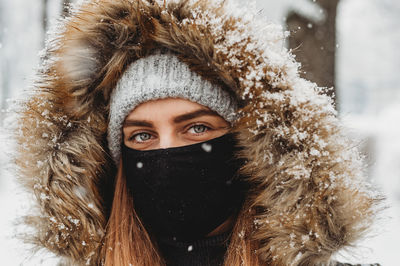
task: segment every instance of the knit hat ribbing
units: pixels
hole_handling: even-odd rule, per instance
[[[236,116],[237,104],[235,100],[228,92],[206,80],[196,73],[191,71],[187,65],[179,60],[178,57],[170,53],[158,53],[137,60],[131,64],[119,80],[114,90],[111,95],[110,104],[110,111],[107,140],[109,149],[114,162],[117,164],[120,157],[120,147],[122,139],[122,129],[123,123],[126,117],[135,107],[144,102],[151,100],[170,98],[183,98],[198,103],[207,107],[216,112],[226,120],[231,123],[235,120]]]

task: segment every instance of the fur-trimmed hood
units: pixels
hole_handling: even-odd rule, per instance
[[[16,160],[21,181],[37,198],[39,213],[25,220],[36,229],[32,241],[65,258],[74,265],[81,264],[96,265],[101,259],[99,251],[103,240],[111,198],[105,191],[108,186],[112,186],[116,168],[107,149],[106,137],[110,94],[119,78],[130,63],[163,47],[175,52],[191,69],[235,95],[240,102],[239,119],[234,126],[246,163],[241,171],[248,176],[251,187],[247,200],[250,206],[247,214],[254,222],[254,230],[247,236],[258,243],[257,253],[269,265],[315,265],[328,262],[333,253],[354,243],[371,223],[377,199],[363,186],[363,165],[358,153],[344,135],[331,101],[316,85],[299,77],[299,65],[282,45],[285,35],[278,26],[258,22],[257,15],[250,10],[243,16],[243,9],[232,8],[229,1],[201,1],[109,0],[85,1],[71,11],[71,15],[62,21],[58,32],[51,37],[43,59],[43,68],[39,70],[32,94],[20,107],[16,134],[19,145]]]

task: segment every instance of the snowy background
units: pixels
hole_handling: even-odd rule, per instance
[[[378,262],[385,266],[400,266],[400,258],[398,244],[400,237],[400,55],[400,0],[341,0],[338,7],[337,22],[337,49],[336,80],[340,117],[351,130],[352,136],[361,139],[362,149],[368,154],[369,170],[368,180],[386,194],[388,208],[371,231],[370,237],[362,240],[357,248],[338,254],[338,260],[356,263],[371,263]],[[6,112],[8,99],[15,97],[28,86],[38,62],[38,53],[43,46],[42,5],[44,1],[10,0],[0,0],[0,123],[3,124],[1,117]],[[48,254],[41,254],[32,258],[27,257],[26,248],[14,239],[13,221],[24,208],[29,208],[30,198],[16,185],[12,174],[4,168],[5,154],[1,152],[7,140],[0,137],[0,205],[2,216],[0,220],[0,256],[3,265],[40,265],[55,265],[55,260],[50,258]],[[272,21],[285,25],[285,17],[289,10],[295,10],[309,16],[318,18],[319,10],[317,5],[310,0],[257,0],[257,6],[262,10],[261,14]],[[61,11],[61,0],[48,0],[48,24],[52,24]]]

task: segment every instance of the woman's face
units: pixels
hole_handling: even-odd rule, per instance
[[[125,145],[131,148],[139,150],[148,150],[173,147],[183,146],[205,141],[221,136],[229,131],[230,124],[215,112],[204,106],[184,99],[172,98],[168,98],[145,102],[137,106],[125,119],[123,127],[123,137]]]

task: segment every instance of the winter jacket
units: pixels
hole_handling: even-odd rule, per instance
[[[19,176],[26,188],[35,194],[38,210],[32,215],[25,218],[26,223],[34,229],[30,240],[38,246],[50,250],[73,265],[98,265],[102,259],[99,251],[104,239],[104,229],[109,215],[116,167],[109,154],[106,137],[110,94],[129,64],[161,47],[171,50],[194,71],[237,97],[240,107],[233,131],[238,133],[238,144],[243,148],[238,155],[246,160],[241,173],[248,177],[249,189],[245,204],[246,212],[240,212],[252,225],[252,231],[244,232],[242,237],[251,239],[257,246],[257,255],[268,265],[327,265],[334,253],[353,244],[372,223],[378,199],[363,182],[363,164],[358,152],[347,138],[337,118],[332,102],[317,85],[301,78],[299,74],[299,64],[281,42],[287,36],[280,27],[261,21],[255,10],[235,7],[230,1],[201,1],[109,0],[82,1],[72,9],[69,16],[61,21],[49,39],[36,80],[28,98],[19,105],[15,136],[19,145],[16,157]]]

